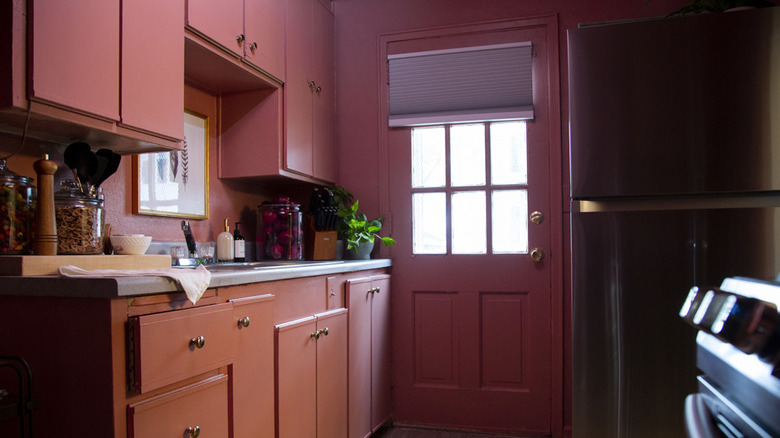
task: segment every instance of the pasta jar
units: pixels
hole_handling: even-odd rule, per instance
[[[290,260],[303,260],[303,237],[301,229],[302,215],[297,204],[263,204],[258,207],[257,248],[257,259]]]
[[[63,180],[60,185],[60,189],[55,193],[55,217],[57,229],[58,249],[58,254],[82,255],[89,254],[99,254],[103,252],[104,200],[85,195],[74,180]]]
[[[7,169],[5,159],[0,159],[0,254],[32,254],[33,244],[34,215],[36,190],[32,183],[32,178],[21,176]]]

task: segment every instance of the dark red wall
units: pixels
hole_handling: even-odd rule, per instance
[[[378,178],[380,166],[384,166],[378,145],[385,132],[385,123],[379,116],[380,96],[384,88],[379,82],[379,35],[437,27],[556,14],[559,21],[559,54],[561,143],[563,162],[551,163],[552,167],[560,166],[561,181],[553,181],[552,191],[558,191],[562,200],[558,214],[562,215],[564,251],[568,248],[568,131],[568,89],[566,32],[581,23],[587,23],[666,15],[684,4],[683,0],[485,0],[335,0],[336,20],[337,139],[340,169],[339,181],[359,198],[361,207],[370,217],[393,212],[379,211],[383,203]],[[563,293],[564,369],[563,383],[564,401],[562,419],[553,421],[562,421],[564,434],[570,434],[571,415],[570,406],[570,303],[568,286]],[[568,263],[564,262],[564,272],[568,272]],[[564,278],[562,284],[568,285],[568,280]],[[560,425],[552,430],[562,430]]]

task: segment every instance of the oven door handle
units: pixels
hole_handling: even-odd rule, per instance
[[[712,418],[711,412],[703,394],[689,394],[685,401],[685,426],[687,438],[716,438],[722,436],[716,427]]]

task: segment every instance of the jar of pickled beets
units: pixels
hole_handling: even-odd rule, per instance
[[[33,178],[22,176],[6,168],[6,159],[0,159],[0,254],[33,254],[33,232],[36,189],[33,185]]]
[[[257,259],[262,260],[303,260],[303,236],[301,228],[302,215],[298,204],[290,203],[269,203],[258,206],[257,248]]]

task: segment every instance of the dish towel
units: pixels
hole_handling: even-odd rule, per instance
[[[59,276],[68,277],[88,277],[86,278],[137,276],[158,276],[169,277],[179,284],[186,294],[189,300],[194,304],[199,300],[208,287],[211,277],[211,273],[204,265],[199,265],[194,269],[169,268],[163,269],[137,270],[112,270],[108,269],[100,270],[87,270],[71,265],[65,265],[58,268]]]

